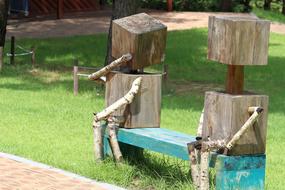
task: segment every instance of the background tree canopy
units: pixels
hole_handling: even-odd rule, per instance
[[[284,12],[285,15],[285,0],[173,0],[173,6],[174,10],[179,11],[218,11],[241,12],[250,12],[252,8],[252,6],[255,6],[261,8],[261,7],[265,9],[266,10],[273,10],[279,12]],[[166,10],[167,6],[167,0],[142,0],[142,8],[162,9]]]

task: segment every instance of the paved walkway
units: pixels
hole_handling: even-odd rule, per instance
[[[67,14],[64,19],[58,20],[54,19],[51,17],[47,19],[45,18],[30,19],[18,20],[9,20],[8,31],[7,36],[9,37],[13,35],[19,38],[25,37],[34,38],[43,38],[61,36],[86,35],[91,34],[104,33],[108,32],[111,10],[102,10],[97,12],[87,13],[79,13]],[[174,12],[156,11],[152,11],[146,10],[147,13],[160,20],[166,25],[168,26],[168,30],[181,30],[194,28],[201,27],[207,27],[208,21],[208,16],[213,15],[247,16],[255,16],[249,14],[221,13],[216,13],[194,12]],[[271,23],[271,31],[276,33],[285,34],[285,24]]]
[[[123,189],[109,184],[101,183],[95,181],[75,174],[58,169],[42,164],[35,162],[19,157],[4,153],[0,153],[0,190],[123,190]]]

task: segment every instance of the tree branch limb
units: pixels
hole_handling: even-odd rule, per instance
[[[89,75],[88,78],[91,80],[97,80],[101,78],[101,77],[106,75],[107,74],[115,68],[132,59],[132,55],[128,53],[129,54],[125,54],[121,57],[117,59],[108,65],[104,67],[98,71]]]

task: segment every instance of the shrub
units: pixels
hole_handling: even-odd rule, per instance
[[[221,6],[223,1],[226,1],[224,0],[173,0],[173,6],[174,10],[179,11],[213,11],[217,12],[218,11],[222,11],[222,7]],[[248,12],[252,9],[249,5],[250,0],[233,0],[231,1],[231,5],[228,10],[228,11],[237,12]],[[142,0],[142,8],[161,9],[166,10],[167,6],[167,0]]]

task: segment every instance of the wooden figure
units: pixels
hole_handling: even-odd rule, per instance
[[[226,77],[226,88],[225,92],[206,92],[205,99],[202,132],[202,138],[205,140],[209,139],[214,141],[217,140],[231,140],[252,114],[248,112],[248,107],[261,107],[263,111],[255,124],[241,137],[233,148],[228,153],[228,155],[260,154],[265,153],[266,135],[268,107],[268,96],[244,92],[244,65],[266,65],[268,57],[268,48],[270,28],[270,22],[250,17],[231,17],[209,16],[208,48],[208,59],[220,62],[228,65],[228,71]]]

